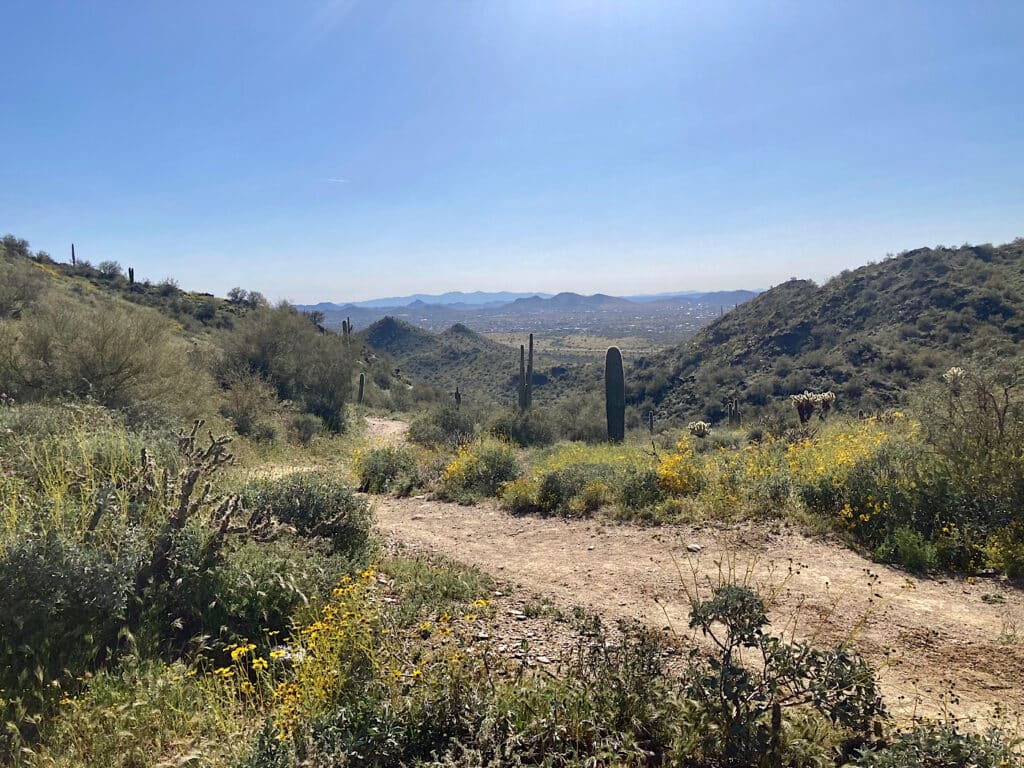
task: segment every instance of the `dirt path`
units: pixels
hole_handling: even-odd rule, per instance
[[[370,441],[394,444],[404,441],[409,428],[408,423],[398,420],[376,417],[366,417],[366,430],[365,435]]]
[[[987,720],[996,705],[1024,712],[1024,594],[993,580],[920,580],[870,562],[843,548],[808,539],[791,531],[751,525],[726,531],[685,527],[653,528],[512,516],[492,508],[460,506],[422,499],[397,499],[375,498],[378,528],[391,540],[451,557],[546,597],[565,608],[583,604],[609,619],[632,617],[687,635],[689,603],[684,585],[708,587],[721,569],[731,569],[765,593],[786,579],[770,613],[775,631],[824,644],[851,638],[855,647],[878,666],[887,704],[896,715],[940,711],[951,680],[959,703],[950,708],[955,714]]]

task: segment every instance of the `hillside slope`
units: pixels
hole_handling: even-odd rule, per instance
[[[491,340],[461,324],[456,324],[439,334],[427,331],[392,317],[385,317],[357,335],[374,351],[390,356],[404,373],[451,394],[458,387],[466,402],[486,402],[508,405],[514,404],[519,367],[519,350]],[[551,402],[578,386],[581,369],[576,366],[561,364],[540,354],[535,354],[534,383],[535,397],[538,403]],[[522,342],[528,342],[525,333]]]
[[[630,400],[637,405],[655,404],[666,416],[722,418],[724,401],[735,396],[748,407],[757,407],[806,389],[836,391],[840,408],[850,411],[888,407],[900,402],[910,388],[952,366],[976,359],[1007,361],[1021,358],[1020,344],[1024,338],[1024,238],[999,247],[923,248],[843,273],[820,287],[807,280],[792,280],[767,291],[716,320],[685,343],[638,362],[630,377]]]

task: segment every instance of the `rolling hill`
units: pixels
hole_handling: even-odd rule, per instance
[[[820,287],[807,280],[792,280],[768,290],[705,327],[690,340],[637,362],[629,378],[631,403],[683,418],[701,415],[721,419],[725,400],[735,397],[748,407],[759,407],[805,389],[836,391],[841,410],[886,408],[902,401],[911,388],[944,372],[948,367],[976,360],[1021,361],[1021,343],[1024,339],[1024,238],[1008,244],[918,249],[841,274]]]
[[[519,350],[493,341],[461,324],[456,324],[441,333],[433,333],[392,317],[385,317],[356,335],[375,352],[391,357],[404,373],[451,394],[458,386],[466,403],[491,403],[510,406],[514,403],[519,366]],[[536,353],[534,369],[535,398],[538,403],[551,402],[579,386],[582,367],[565,364]],[[589,378],[596,379],[596,373],[591,370]],[[528,342],[524,333],[522,342]]]

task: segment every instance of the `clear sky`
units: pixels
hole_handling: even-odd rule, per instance
[[[302,302],[463,289],[636,293],[674,290],[766,287],[792,276],[820,279],[896,251],[924,245],[1008,241],[1024,232],[1024,2],[826,2],[689,2],[685,0],[391,0],[142,2],[9,1],[0,10],[5,47],[0,72],[0,227],[65,260],[72,240],[83,259],[114,259],[154,280],[173,275],[183,287],[220,293],[235,285]]]

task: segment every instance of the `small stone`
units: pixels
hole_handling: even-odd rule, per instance
[[[687,546],[687,550],[692,553],[700,553],[704,547],[698,544],[692,543]]]

